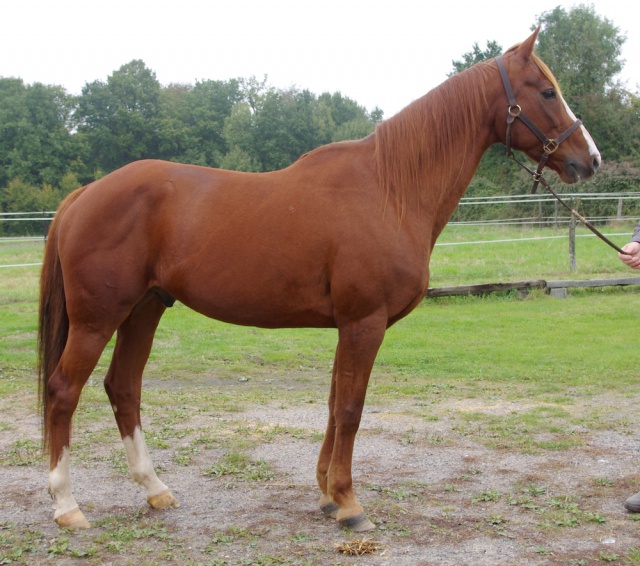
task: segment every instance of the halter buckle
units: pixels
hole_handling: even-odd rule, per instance
[[[559,143],[554,139],[550,140],[547,140],[543,145],[543,151],[547,154],[551,154],[557,150],[559,146]]]

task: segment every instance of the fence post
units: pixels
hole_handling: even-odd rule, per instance
[[[577,269],[576,263],[575,242],[575,238],[576,220],[574,215],[571,215],[569,225],[569,245],[570,267],[570,271],[575,272]],[[575,209],[578,203],[575,198],[571,206]]]
[[[617,219],[619,222],[622,218],[622,216],[623,200],[621,196],[618,201],[617,212]]]
[[[544,226],[543,225],[542,218],[542,202],[541,198],[538,202],[538,222],[540,227]]]

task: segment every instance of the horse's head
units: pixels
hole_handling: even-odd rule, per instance
[[[525,42],[509,50],[496,60],[503,82],[503,96],[499,97],[495,114],[495,130],[500,141],[506,145],[509,153],[512,148],[523,152],[534,161],[539,162],[538,176],[545,165],[556,171],[564,182],[571,183],[590,178],[601,165],[601,156],[592,138],[579,120],[575,116],[563,98],[556,80],[548,68],[533,52],[535,42],[539,32],[539,27]]]

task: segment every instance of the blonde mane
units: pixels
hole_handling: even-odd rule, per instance
[[[392,195],[396,197],[398,214],[401,220],[407,207],[413,205],[420,191],[428,187],[441,188],[445,183],[449,185],[464,165],[464,161],[489,108],[485,93],[485,86],[488,74],[494,71],[495,67],[485,61],[451,78],[408,106],[392,118],[379,124],[376,130],[376,147],[375,152],[380,186],[386,191],[387,199]]]

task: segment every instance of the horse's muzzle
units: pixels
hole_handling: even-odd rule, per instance
[[[564,171],[560,175],[563,181],[567,183],[574,183],[580,181],[587,180],[594,176],[601,165],[601,158],[599,154],[591,156],[588,162],[572,159],[567,159],[564,164]]]

